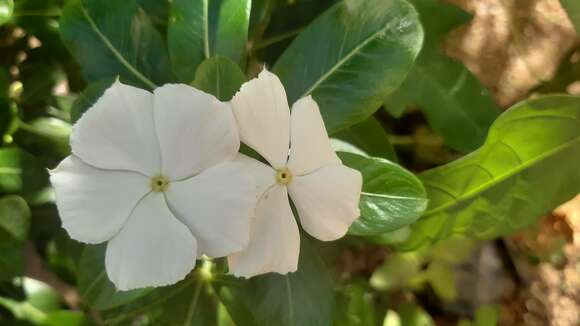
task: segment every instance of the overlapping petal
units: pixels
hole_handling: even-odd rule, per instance
[[[175,283],[183,279],[195,267],[196,253],[196,241],[189,229],[174,216],[168,209],[163,194],[152,192],[143,198],[136,207],[123,228],[108,244],[105,259],[107,274],[118,289],[125,290],[151,286],[162,286]]]
[[[153,95],[145,90],[115,82],[103,95],[79,120],[74,126],[71,136],[71,142],[72,152],[88,164],[100,168],[107,169],[136,171],[146,175],[152,175],[159,172],[161,164],[159,146],[156,135],[153,113]]]
[[[358,171],[342,165],[329,165],[304,176],[297,176],[289,186],[289,193],[296,207],[303,229],[314,237],[324,241],[335,240],[345,235],[353,221],[361,215],[358,207],[362,184],[362,176]]]
[[[309,173],[324,166],[341,163],[331,146],[317,103],[313,100],[311,96],[308,96],[299,100],[293,105],[291,115],[291,146],[288,164],[289,169],[296,175],[301,175]]]
[[[69,156],[59,164],[57,168],[51,172],[50,179],[55,191],[57,205],[63,226],[72,238],[87,243],[100,243],[110,239],[119,232],[139,200],[150,191],[149,186],[149,180],[144,176],[136,172],[103,170],[88,165],[75,156]]]
[[[280,168],[286,165],[288,154],[290,131],[289,123],[290,119],[289,108],[284,88],[277,76],[264,69],[258,77],[244,84],[231,101],[232,108],[238,125],[241,141],[252,148],[261,155],[275,168]]]
[[[165,192],[171,209],[180,220],[188,226],[197,239],[198,243],[198,252],[213,257],[221,257],[244,249],[249,241],[251,221],[254,215],[257,201],[262,194],[274,181],[274,170],[260,162],[240,154],[235,160],[223,163],[209,169],[192,178],[179,182],[173,182]]]
[[[154,92],[154,112],[156,129],[160,145],[162,158],[162,173],[172,180],[178,180],[192,176],[216,164],[233,159],[237,154],[239,147],[239,138],[233,114],[228,105],[219,101],[213,96],[189,86],[182,84],[169,84],[158,88]]]
[[[230,272],[237,276],[248,277],[271,272],[283,274],[296,271],[297,267],[300,247],[300,237],[298,227],[290,206],[286,186],[274,185],[261,198],[256,209],[256,216],[253,222],[251,232],[251,240],[247,248],[243,251],[232,255],[228,257]]]

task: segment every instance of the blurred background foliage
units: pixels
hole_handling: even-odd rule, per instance
[[[268,0],[204,1],[182,0],[0,0],[0,325],[362,325],[409,326],[436,325],[578,325],[580,321],[580,202],[578,198],[539,218],[580,191],[578,124],[554,123],[540,117],[545,111],[578,118],[579,98],[543,94],[580,94],[580,2],[576,0],[417,0],[401,1]],[[407,198],[410,204],[393,207],[368,194],[361,199],[362,218],[351,228],[349,236],[335,243],[303,242],[299,271],[287,277],[267,274],[244,282],[223,274],[224,261],[202,261],[189,278],[171,287],[117,292],[106,277],[103,264],[104,246],[85,246],[70,239],[60,225],[47,172],[71,152],[67,141],[73,124],[116,78],[148,89],[165,82],[186,82],[228,101],[243,82],[257,74],[264,65],[274,70],[285,83],[291,102],[305,93],[312,93],[319,103],[336,148],[345,163],[363,171],[366,193]],[[343,57],[343,45],[358,48],[368,30],[379,30],[366,51]],[[345,28],[340,19],[340,6],[362,13]],[[118,54],[106,47],[92,23],[118,47]],[[568,142],[575,145],[541,160],[550,150]],[[206,9],[209,24],[193,24]],[[514,122],[520,116],[535,116],[533,123]],[[119,60],[119,56],[129,58],[137,73]],[[505,148],[515,149],[518,163],[505,153]],[[318,83],[321,71],[330,78]],[[331,69],[338,62],[349,66]]]

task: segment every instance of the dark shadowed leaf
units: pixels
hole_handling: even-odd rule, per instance
[[[319,104],[328,132],[332,133],[362,121],[368,117],[380,107],[384,98],[396,89],[404,79],[411,68],[422,44],[423,34],[416,12],[410,4],[403,0],[347,0],[336,4],[311,23],[294,41],[275,64],[274,71],[280,78],[285,86],[290,103],[310,93]]]
[[[246,80],[244,73],[240,70],[239,66],[227,58],[219,56],[205,60],[199,67],[195,75],[195,79],[191,85],[215,96],[222,101],[229,101],[235,94]]]

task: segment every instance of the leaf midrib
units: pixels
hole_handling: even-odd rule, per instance
[[[517,167],[502,175],[486,182],[477,187],[473,188],[472,190],[468,191],[438,207],[425,212],[424,217],[428,217],[455,205],[456,204],[469,199],[484,191],[489,189],[501,182],[519,173],[540,163],[544,160],[572,146],[580,141],[580,136],[568,142],[554,148],[539,155],[535,158],[524,162]]]
[[[391,21],[387,22],[383,27],[379,29],[368,37],[361,43],[348,52],[343,58],[339,60],[324,74],[308,89],[298,98],[301,98],[307,96],[317,88],[324,82],[337,70],[346,62],[356,55],[365,47],[371,42],[373,41],[386,31],[393,23],[392,19]]]

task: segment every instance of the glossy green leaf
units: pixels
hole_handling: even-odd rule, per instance
[[[17,148],[2,148],[0,151],[0,192],[11,193],[16,193],[28,195],[40,190],[47,185],[48,179],[48,174],[45,168],[40,165],[33,156]]]
[[[14,4],[13,0],[0,0],[0,26],[4,24],[10,20],[12,16],[14,9]]]
[[[560,3],[567,13],[569,17],[577,32],[580,34],[580,1],[574,0],[560,0]]]
[[[502,114],[492,126],[485,144],[478,150],[452,163],[421,173],[420,178],[427,189],[430,205],[423,218],[413,225],[412,235],[401,248],[406,249],[414,248],[426,242],[441,239],[456,233],[478,238],[491,238],[511,233],[533,223],[541,216],[580,192],[580,174],[577,169],[580,164],[580,97],[568,96],[547,96],[521,102]]]
[[[446,144],[460,151],[468,152],[477,149],[484,141],[489,127],[498,115],[499,111],[492,98],[490,93],[479,81],[463,64],[448,57],[442,52],[440,43],[450,30],[468,21],[469,15],[453,5],[443,3],[437,0],[411,0],[421,15],[421,21],[425,27],[425,43],[415,65],[400,88],[386,100],[385,105],[388,111],[395,116],[400,116],[408,106],[417,106],[424,112],[429,123],[436,133],[442,136]]]
[[[350,153],[338,153],[344,164],[361,172],[363,177],[363,186],[360,204],[361,216],[354,222],[349,230],[349,234],[366,236],[375,235],[396,230],[414,222],[418,219],[427,207],[427,200],[425,190],[418,179],[410,172],[400,166],[385,159],[362,156]]]
[[[165,44],[159,32],[155,29],[147,16],[137,5],[135,0],[112,1],[102,0],[75,0],[67,4],[63,11],[60,21],[60,31],[63,40],[81,66],[86,77],[90,82],[105,78],[119,76],[121,80],[138,86],[150,89],[154,88],[156,84],[164,84],[172,79],[169,70],[169,62]]]
[[[215,96],[222,101],[229,101],[240,88],[242,84],[246,81],[246,77],[237,64],[225,57],[218,56],[207,59],[200,65],[196,72],[194,81],[192,83],[193,86]]]
[[[372,156],[384,158],[396,162],[397,158],[395,151],[389,140],[389,136],[379,121],[374,116],[360,123],[344,129],[332,136],[355,146],[369,155]]]
[[[191,82],[195,77],[195,73],[198,66],[204,60],[216,55],[222,55],[239,64],[245,63],[245,45],[247,40],[250,15],[251,0],[176,0],[172,2],[168,31],[168,40],[169,50],[173,71],[181,82]]]
[[[105,310],[114,308],[128,303],[144,296],[149,293],[152,289],[140,289],[128,291],[118,291],[108,277],[106,273],[104,264],[106,248],[105,244],[94,246],[87,246],[82,253],[79,263],[79,271],[78,290],[82,300],[92,308],[98,310]]]
[[[275,64],[274,71],[280,78],[285,86],[290,103],[304,96],[311,94],[319,105],[328,131],[332,133],[355,124],[364,120],[380,107],[384,98],[399,86],[411,68],[422,44],[423,32],[414,8],[404,0],[345,0],[332,7],[309,25],[293,42]]]
[[[272,273],[254,277],[250,279],[238,279],[232,278],[228,284],[220,287],[218,293],[220,299],[228,310],[233,320],[237,325],[252,326],[262,326],[277,325],[281,326],[312,325],[332,325],[332,318],[333,296],[331,278],[325,264],[304,237],[302,239],[299,266],[296,272],[283,275]]]
[[[28,134],[27,148],[35,145],[39,152],[46,151],[56,155],[61,159],[70,154],[69,136],[72,130],[72,128],[70,124],[62,120],[50,117],[41,117],[25,124],[21,124],[20,129]]]
[[[47,315],[45,320],[43,326],[86,326],[91,325],[86,316],[82,312],[66,310],[62,310],[51,313]]]
[[[94,104],[114,82],[116,80],[113,78],[107,78],[93,83],[88,86],[75,101],[71,109],[71,122],[74,123]]]

